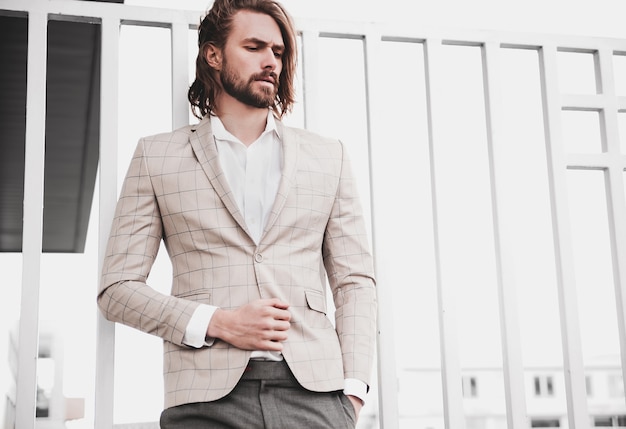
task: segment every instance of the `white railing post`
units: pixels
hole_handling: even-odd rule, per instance
[[[446,126],[445,115],[445,107],[441,98],[441,89],[444,84],[439,77],[439,70],[443,65],[441,59],[442,39],[426,39],[425,47],[426,86],[429,130],[429,137],[431,184],[431,190],[434,230],[434,245],[436,270],[440,342],[442,387],[443,393],[444,422],[447,429],[464,429],[466,425],[463,406],[461,376],[456,321],[456,312],[452,286],[446,283],[445,277],[441,271],[441,258],[439,232],[437,177],[436,159],[439,140],[439,132]]]
[[[599,72],[598,78],[604,101],[603,124],[605,131],[605,144],[610,163],[606,173],[609,226],[612,248],[613,275],[614,281],[619,339],[620,344],[622,377],[626,381],[626,200],[626,194],[624,181],[626,177],[626,158],[621,152],[618,121],[617,120],[619,105],[616,93],[613,66],[613,51],[609,49],[600,49],[597,54],[597,61]],[[626,135],[620,137],[626,140]]]
[[[378,358],[377,362],[379,414],[380,428],[399,428],[398,390],[398,375],[396,365],[396,351],[394,338],[393,313],[393,289],[395,285],[387,277],[382,264],[378,263],[379,259],[376,255],[386,250],[377,248],[377,232],[376,223],[378,219],[376,202],[378,194],[389,191],[378,186],[375,177],[386,173],[378,168],[377,160],[382,159],[377,154],[379,150],[385,150],[384,127],[376,121],[382,117],[376,109],[385,107],[381,102],[378,92],[384,90],[379,83],[385,80],[379,68],[382,39],[379,33],[367,34],[365,41],[365,57],[367,98],[368,110],[370,175],[372,234],[373,247],[377,282],[378,316]]]
[[[173,105],[172,112],[172,128],[176,129],[189,124],[189,103],[186,96],[189,85],[189,71],[188,48],[189,24],[184,21],[177,21],[172,24],[171,34],[172,40],[172,101]]]
[[[28,56],[27,64],[26,129],[24,187],[23,236],[22,253],[23,261],[21,307],[19,330],[18,361],[16,401],[16,427],[22,429],[34,429],[35,422],[37,379],[37,368],[39,337],[39,306],[43,226],[44,173],[45,153],[46,79],[47,27],[48,18],[45,10],[29,13],[28,32]]]
[[[118,136],[118,98],[119,40],[120,20],[116,18],[102,18],[101,94],[100,145],[100,174],[99,215],[98,270],[96,283],[98,282],[117,199],[117,158]],[[111,429],[113,425],[114,401],[114,367],[115,345],[115,324],[108,321],[98,311],[96,349],[95,429]]]
[[[555,254],[558,294],[560,311],[564,372],[566,391],[569,428],[574,429],[587,429],[590,421],[587,405],[585,378],[582,355],[581,335],[580,331],[572,246],[568,210],[565,157],[563,153],[561,127],[561,110],[556,61],[557,51],[556,46],[544,45],[540,51],[540,70],[544,111],[544,120],[548,166],[548,173]]]
[[[500,95],[498,83],[500,76],[499,59],[500,43],[492,42],[483,45],[483,68],[488,145],[491,182],[496,264],[499,296],[500,316],[505,394],[506,398],[507,424],[509,429],[526,429],[528,425],[526,407],[522,353],[516,297],[515,268],[513,262],[513,243],[509,233],[510,229],[504,223],[501,211],[502,201],[507,191],[500,181],[504,176],[504,143],[500,136],[500,129],[502,125]]]
[[[305,114],[305,127],[310,130],[316,131],[320,129],[319,116],[317,112],[318,106],[323,106],[319,89],[320,85],[316,68],[318,67],[318,48],[319,34],[314,31],[308,30],[302,32],[302,48],[303,76],[304,97],[303,101]]]

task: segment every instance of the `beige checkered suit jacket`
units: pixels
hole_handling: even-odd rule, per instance
[[[250,237],[242,214],[234,201],[219,162],[208,116],[197,125],[184,127],[173,132],[141,139],[131,162],[119,199],[106,252],[97,302],[105,317],[161,337],[164,341],[165,408],[186,403],[216,400],[232,390],[245,369],[250,353],[218,340],[210,347],[195,349],[182,344],[186,326],[195,308],[202,302],[230,310],[255,299],[277,297],[289,303],[292,317],[288,340],[284,344],[283,355],[301,385],[312,391],[342,390],[345,378],[357,378],[368,384],[374,355],[376,303],[372,262],[355,183],[341,142],[276,123],[283,142],[284,161],[281,182],[266,228],[258,245]],[[171,295],[160,294],[145,283],[160,245],[161,239],[165,243],[173,268]],[[330,284],[336,309],[336,329],[326,315],[326,275]]]

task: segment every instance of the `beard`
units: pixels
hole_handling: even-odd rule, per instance
[[[224,62],[223,68],[220,72],[220,78],[224,91],[231,96],[242,103],[257,108],[268,108],[274,105],[276,96],[278,92],[278,78],[275,73],[271,72],[253,74],[246,82],[233,70]],[[253,85],[257,81],[271,76],[275,80],[272,89],[264,85],[259,89],[255,89]]]

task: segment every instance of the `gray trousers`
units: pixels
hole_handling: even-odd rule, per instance
[[[232,392],[225,397],[213,402],[191,403],[170,408],[163,411],[160,421],[161,429],[300,429],[354,429],[356,424],[354,408],[348,398],[340,391],[321,393],[308,391],[300,386],[284,361],[279,362],[251,361],[242,378]]]

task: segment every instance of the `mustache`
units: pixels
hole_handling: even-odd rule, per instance
[[[279,82],[278,77],[275,72],[270,71],[266,72],[257,73],[251,76],[250,81],[250,82],[258,80],[266,80],[269,78],[273,84],[275,88],[278,88]]]

